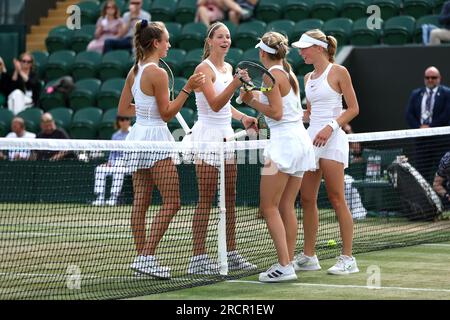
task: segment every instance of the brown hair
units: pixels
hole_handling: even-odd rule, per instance
[[[107,0],[109,1],[105,1],[103,6],[102,9],[101,13],[101,17],[105,17],[106,15],[108,5],[110,5],[110,4],[114,6],[115,11],[114,15],[114,19],[118,19],[120,16],[120,10],[114,0]]]
[[[324,42],[328,44],[328,48],[326,49],[329,57],[329,62],[334,63],[335,61],[335,57],[337,46],[337,40],[332,36],[328,36],[324,34],[321,30],[317,29],[313,29],[306,32],[307,35],[317,40],[323,41]]]
[[[284,70],[288,73],[289,77],[289,82],[297,95],[299,91],[298,83],[296,78],[292,76],[292,68],[286,58],[289,51],[288,43],[288,39],[283,35],[277,32],[271,31],[266,33],[265,33],[261,39],[262,42],[271,48],[275,49],[277,53],[271,54],[266,52],[270,60],[282,60]]]
[[[134,43],[136,54],[135,62],[133,71],[136,74],[138,70],[138,65],[139,61],[143,60],[146,53],[149,53],[153,51],[153,43],[155,39],[159,41],[162,39],[162,35],[166,29],[164,23],[160,22],[149,22],[146,20],[141,20],[136,23],[135,28]]]
[[[28,56],[30,57],[32,62],[31,61],[31,65],[30,70],[33,70],[34,72],[35,68],[34,57],[30,52],[26,51],[24,52],[19,56],[19,60],[21,61],[22,60],[24,56]]]
[[[210,26],[207,31],[207,35],[204,41],[204,49],[202,59],[202,61],[209,57],[210,53],[210,47],[208,43],[208,39],[212,39],[216,30],[220,28],[222,26],[226,27],[226,25],[221,22],[216,22],[211,25]]]

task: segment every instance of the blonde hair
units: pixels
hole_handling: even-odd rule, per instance
[[[317,29],[313,29],[306,32],[307,35],[317,40],[318,40],[322,41],[328,44],[328,48],[326,49],[328,54],[329,59],[329,62],[334,63],[335,61],[335,57],[337,46],[337,41],[335,37],[325,35],[321,30]]]
[[[208,39],[212,39],[216,31],[222,26],[226,27],[226,25],[221,22],[216,22],[211,25],[210,26],[207,31],[207,35],[204,41],[204,48],[203,52],[202,61],[209,57],[210,53],[210,47],[208,43]]]
[[[138,65],[139,61],[143,60],[146,53],[149,53],[153,51],[153,41],[156,40],[160,41],[162,39],[162,35],[166,29],[164,23],[160,22],[149,22],[146,20],[141,20],[136,23],[135,28],[134,39],[134,43],[136,54],[135,62],[133,70],[136,75],[138,69]]]
[[[271,60],[282,60],[284,70],[288,73],[289,77],[289,81],[296,94],[299,92],[299,88],[297,79],[292,76],[292,68],[287,59],[287,55],[289,51],[288,40],[285,36],[277,32],[271,31],[266,33],[265,33],[261,39],[262,42],[271,48],[275,49],[276,51],[274,54],[266,53]]]

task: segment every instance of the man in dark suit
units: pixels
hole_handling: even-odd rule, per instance
[[[441,76],[439,70],[435,67],[431,66],[426,69],[424,77],[425,87],[416,89],[411,93],[406,110],[406,119],[410,127],[414,129],[446,126],[450,125],[450,88],[440,84],[441,82]],[[443,155],[448,148],[449,136],[435,136],[416,139],[416,153],[415,164],[417,169],[428,181],[432,179],[432,174],[436,171],[434,165]]]

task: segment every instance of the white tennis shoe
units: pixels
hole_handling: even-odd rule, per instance
[[[258,269],[256,265],[251,263],[242,256],[235,250],[234,250],[227,253],[228,265],[228,267],[230,271],[243,270],[253,270]]]
[[[136,257],[134,261],[131,265],[131,269],[139,273],[163,279],[168,279],[171,277],[170,272],[170,268],[168,267],[160,266],[158,262],[155,257],[151,255],[149,256],[145,256],[139,255],[141,256]]]
[[[191,258],[188,268],[188,274],[193,275],[219,275],[220,269],[220,267],[218,263],[209,258],[207,254],[202,254],[204,255],[198,255]]]
[[[265,272],[263,272],[259,274],[259,281],[268,283],[279,282],[289,281],[298,279],[293,266],[292,263],[291,263],[286,266],[282,266],[278,263],[277,263],[272,266]]]
[[[346,275],[359,272],[359,270],[357,266],[356,260],[354,257],[350,257],[345,255],[340,255],[337,259],[337,260],[336,264],[332,267],[327,270],[328,274],[339,275]]]
[[[296,271],[312,271],[321,270],[321,267],[319,263],[318,259],[316,255],[312,256],[306,256],[303,252],[298,255],[294,257],[294,259],[293,264]]]
[[[105,204],[105,200],[101,198],[98,198],[92,202],[92,205],[95,206],[104,206]]]

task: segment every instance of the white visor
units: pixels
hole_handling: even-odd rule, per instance
[[[260,41],[255,47],[255,48],[259,48],[264,51],[271,54],[275,54],[277,51],[276,49],[272,48],[267,45],[261,40]]]
[[[300,38],[298,41],[292,43],[292,47],[302,49],[302,48],[306,48],[316,45],[320,46],[326,49],[328,48],[328,44],[325,42],[311,37],[304,33]]]

